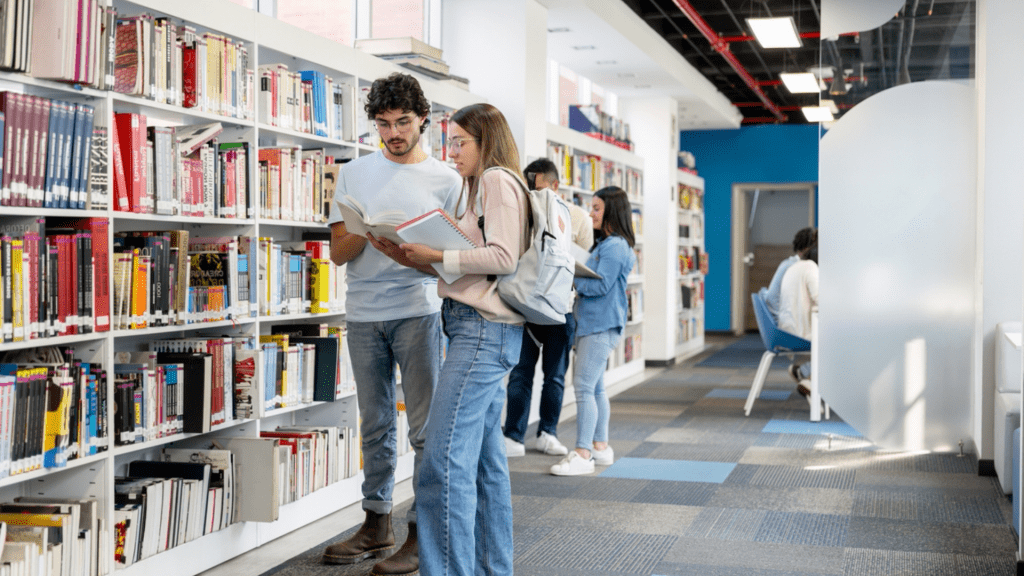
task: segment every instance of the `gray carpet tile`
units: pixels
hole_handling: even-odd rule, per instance
[[[861,488],[868,488],[876,486],[895,487],[904,486],[908,487],[931,488],[949,491],[978,490],[998,490],[998,480],[993,477],[984,477],[973,474],[940,474],[918,473],[901,473],[886,471],[862,470],[857,469],[856,474],[856,487]]]
[[[634,479],[594,477],[591,481],[583,485],[572,495],[572,499],[583,500],[629,502],[641,492],[651,481]]]
[[[951,522],[969,524],[1003,524],[1005,520],[1001,506],[990,496],[974,496],[954,494],[937,494],[932,490],[910,491],[863,490],[855,492],[852,515],[897,520],[916,520],[934,522]]]
[[[705,505],[717,508],[734,508],[758,510],[772,510],[792,512],[810,512],[824,514],[849,515],[853,507],[853,495],[850,490],[839,489],[777,487],[722,484]]]
[[[521,495],[528,496],[543,495],[548,497],[563,498],[571,496],[583,485],[589,481],[590,476],[576,476],[570,477],[554,476],[549,473],[550,465],[545,468],[534,473],[526,472],[510,472],[510,476],[513,495]],[[553,463],[557,463],[557,458]]]
[[[652,434],[658,431],[663,426],[656,424],[634,423],[618,423],[617,425],[609,427],[609,442],[613,443],[618,440],[625,440],[644,441]]]
[[[544,546],[536,545],[518,558],[517,565],[529,566],[533,565],[570,570],[580,570],[595,573],[602,571],[632,573],[650,573],[675,542],[676,537],[664,535],[648,535],[616,532],[605,530],[589,530],[561,527],[551,531]]]
[[[842,574],[844,548],[835,547],[791,545],[750,541],[740,542],[732,540],[684,537],[679,539],[664,557],[662,562],[669,564],[704,566],[710,569],[743,568],[754,574],[764,570],[768,574],[817,574],[838,575]],[[704,575],[704,571],[696,571],[689,574]]]
[[[961,576],[999,576],[1015,574],[1015,563],[1013,559],[1002,556],[977,556],[973,555],[849,548],[845,551],[843,576],[888,576],[896,574],[910,576],[933,576],[939,574],[947,574]]]
[[[686,533],[694,519],[702,509],[698,507],[609,501],[568,499],[554,507],[537,520],[538,524],[548,525],[554,528],[569,526],[585,530],[605,530],[616,532],[651,535],[662,535],[679,536]]]
[[[534,521],[539,518],[553,507],[563,500],[562,498],[547,497],[541,496],[532,496],[512,495],[513,518],[515,523],[526,524]]]
[[[784,462],[788,465],[804,467],[831,467],[858,470],[863,466],[867,465],[876,457],[873,453],[855,449],[843,449],[834,441],[833,448],[802,449],[774,446],[754,446],[747,449],[739,462],[744,464],[767,465]]]
[[[551,535],[553,528],[549,525],[534,523],[526,523],[514,522],[514,533],[513,540],[514,558],[513,562],[527,552],[536,546],[546,541]]]
[[[691,525],[688,536],[699,538],[708,538],[722,540],[753,541],[768,513],[762,510],[730,509],[709,508],[705,506]]]
[[[738,462],[743,457],[746,447],[726,444],[710,445],[665,443],[659,445],[645,457],[670,460],[704,461],[719,462]]]
[[[754,540],[760,542],[793,545],[843,547],[850,520],[848,516],[794,512],[769,511],[760,525]]]
[[[852,489],[854,483],[855,473],[851,470],[837,469],[819,469],[811,470],[786,466],[755,466],[743,464],[739,464],[725,481],[726,484],[739,485],[746,484],[764,486]]]
[[[696,564],[680,564],[665,562],[656,567],[654,576],[690,576],[694,575],[707,576],[834,576],[832,572],[776,570],[738,567],[704,566]]]
[[[713,496],[719,485],[710,483],[684,482],[673,482],[657,480],[650,480],[630,501],[641,503],[664,504],[687,506],[703,506]]]
[[[1016,550],[1016,541],[1009,525],[965,524],[894,520],[879,518],[851,517],[847,537],[847,547],[976,555],[1013,555]]]
[[[647,440],[651,442],[669,443],[671,442],[689,444],[730,444],[748,446],[753,444],[760,435],[758,432],[736,432],[716,430],[712,431],[698,428],[685,428],[673,426],[664,428],[649,436]],[[764,422],[760,424],[763,428]]]

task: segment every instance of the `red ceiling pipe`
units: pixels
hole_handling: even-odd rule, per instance
[[[742,123],[746,124],[755,123],[777,123],[780,121],[775,117],[747,117],[742,119]]]
[[[710,43],[713,49],[719,53],[729,64],[746,84],[764,104],[767,109],[780,121],[785,121],[787,117],[765,94],[761,89],[757,81],[750,74],[729,49],[727,42],[714,31],[687,0],[674,0],[674,2],[683,13],[698,29]]]
[[[743,42],[752,41],[756,40],[755,36],[749,35],[740,35],[738,36],[724,36],[720,38],[726,42]],[[807,39],[820,38],[820,32],[804,32],[798,34],[799,37]],[[859,35],[859,32],[854,32],[852,33],[845,33],[839,35],[841,36],[855,36]]]

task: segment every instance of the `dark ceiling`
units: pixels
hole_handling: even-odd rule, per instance
[[[779,81],[779,72],[804,72],[820,67],[828,70],[843,69],[846,82],[833,84],[840,94],[823,91],[820,97],[834,100],[841,113],[880,90],[911,81],[970,78],[974,76],[974,0],[909,0],[892,21],[877,29],[822,42],[820,38],[820,8],[817,0],[677,0],[622,0],[719,89],[744,115],[744,124],[765,123],[807,123],[799,107],[818,104],[820,94],[791,94]],[[745,18],[767,16],[793,16],[804,45],[794,49],[764,49],[753,39]],[[679,4],[688,4],[718,37],[725,41],[722,45],[749,74],[755,86],[751,88],[727,60],[727,56],[714,48]],[[770,104],[766,104],[754,89],[761,91]]]

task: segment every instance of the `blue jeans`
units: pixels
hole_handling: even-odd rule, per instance
[[[449,338],[449,344],[427,426],[427,440],[418,488],[420,515],[418,526],[420,569],[423,576],[508,575],[513,573],[513,548],[511,491],[500,418],[505,396],[502,381],[519,359],[523,326],[485,321],[473,308],[446,298],[442,308],[445,332]]]
[[[397,453],[397,430],[396,389],[394,367],[397,360],[402,376],[402,388],[409,427],[409,439],[414,451],[414,483],[421,467],[428,415],[441,364],[442,350],[440,313],[425,316],[378,322],[347,322],[349,354],[357,386],[357,398],[361,420],[360,428],[364,475],[362,508],[380,514],[391,513]],[[417,520],[415,496],[407,518],[411,523]]]
[[[568,365],[569,354],[575,329],[575,317],[569,312],[563,325],[545,325],[527,324],[527,328],[544,348],[539,348],[531,336],[524,330],[519,362],[509,375],[504,435],[518,442],[523,443],[529,417],[535,368],[538,359],[543,352],[542,368],[544,376],[540,399],[538,437],[542,431],[556,437],[563,398],[565,373]]]
[[[582,336],[576,340],[576,361],[573,381],[577,406],[577,436],[576,447],[593,451],[593,442],[607,442],[610,411],[610,404],[604,388],[604,375],[608,358],[622,336],[618,328],[606,331]]]

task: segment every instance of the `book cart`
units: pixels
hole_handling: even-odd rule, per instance
[[[118,19],[146,15],[225,40],[219,57],[206,53],[210,67],[220,57],[224,82],[218,97],[209,89],[206,102],[187,109],[168,94],[132,95],[37,78],[18,72],[0,72],[0,90],[93,107],[95,128],[107,128],[109,160],[93,180],[105,183],[109,201],[90,210],[26,205],[0,207],[0,228],[13,231],[42,218],[45,231],[53,224],[99,218],[107,225],[92,229],[94,243],[102,237],[105,252],[94,251],[95,291],[107,294],[111,311],[104,331],[28,339],[28,326],[19,342],[5,338],[0,353],[51,347],[73,351],[75,360],[104,371],[105,402],[97,402],[92,418],[105,421],[108,435],[85,441],[91,447],[55,467],[28,466],[16,474],[7,463],[7,476],[0,479],[0,503],[26,497],[95,501],[96,527],[87,555],[96,559],[89,570],[77,565],[62,574],[194,575],[360,500],[359,417],[350,373],[332,401],[289,400],[274,404],[254,401],[252,418],[235,417],[230,389],[220,398],[223,422],[209,426],[209,432],[178,432],[137,438],[131,443],[115,442],[115,394],[114,366],[128,353],[149,351],[155,340],[225,338],[258,340],[283,324],[344,326],[344,269],[329,264],[334,292],[317,313],[300,302],[297,309],[274,297],[286,287],[274,286],[256,255],[248,262],[254,298],[248,311],[235,306],[210,319],[191,314],[165,315],[163,325],[150,319],[146,326],[119,326],[113,319],[116,259],[113,247],[119,235],[186,230],[191,237],[248,238],[259,249],[261,238],[284,247],[330,238],[322,206],[330,204],[321,196],[309,201],[300,191],[315,189],[315,181],[296,176],[290,216],[281,210],[269,212],[269,201],[262,197],[271,187],[261,169],[262,150],[290,150],[296,163],[313,162],[301,153],[314,150],[337,159],[353,158],[377,151],[372,125],[366,121],[359,98],[374,79],[406,69],[226,1],[113,0]],[[258,438],[260,433],[290,426],[343,426],[348,428],[348,446],[358,453],[333,457],[338,467],[329,483],[280,502],[273,521],[236,521],[188,540],[125,564],[114,562],[115,550],[123,550],[116,531],[115,478],[125,475],[132,461],[161,459],[164,449],[208,447],[214,442],[229,444],[233,438]],[[118,114],[142,115],[150,127],[177,127],[220,123],[217,143],[244,143],[248,162],[234,165],[233,177],[247,179],[245,188],[237,180],[235,201],[247,204],[229,212],[222,205],[214,214],[184,215],[180,205],[164,215],[120,210],[114,194],[114,162],[110,140]],[[262,104],[260,70],[270,65],[284,65],[289,72],[316,71],[342,87],[340,106],[320,121],[337,123],[327,137],[267,116],[274,113]],[[451,85],[419,77],[432,108],[432,127],[421,140],[426,150],[438,157],[444,154],[443,120],[454,110],[482,99]],[[248,468],[235,461],[235,495],[265,491],[270,499],[278,497],[294,470]],[[400,456],[396,481],[412,476],[412,452]],[[226,189],[229,170],[221,169],[213,189],[218,196]],[[89,325],[98,326],[100,311],[94,309]],[[257,362],[254,379],[261,383],[263,367]],[[347,366],[347,345],[343,342],[343,364]],[[92,4],[102,12],[105,1]]]
[[[606,186],[617,185],[627,192],[633,209],[633,221],[636,244],[634,249],[638,263],[628,278],[627,295],[627,321],[622,340],[610,356],[605,381],[606,388],[643,372],[645,366],[642,343],[642,331],[644,317],[643,158],[612,144],[598,140],[563,126],[547,123],[548,156],[558,167],[561,180],[559,189],[568,201],[573,201],[589,212],[594,192]],[[571,403],[573,396],[567,393],[565,396]],[[571,382],[571,376],[567,375],[567,387]]]

